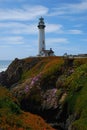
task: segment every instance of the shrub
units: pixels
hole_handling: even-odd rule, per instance
[[[12,112],[16,114],[20,114],[21,112],[21,111],[20,107],[16,104],[12,102],[10,104],[11,113]]]
[[[70,114],[74,114],[75,112],[76,116],[76,122],[75,120],[72,124],[72,130],[87,130],[87,64],[84,64],[82,65],[76,69],[74,73],[70,76],[68,77],[66,81],[66,85],[69,89],[68,90],[68,95],[66,100],[68,104],[68,113]]]
[[[73,130],[87,130],[87,118],[83,119],[76,120],[76,121],[72,123],[71,128]]]
[[[63,88],[65,84],[67,78],[66,75],[62,75],[57,79],[56,84],[56,86],[59,90],[59,88]]]

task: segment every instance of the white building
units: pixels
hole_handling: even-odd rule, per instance
[[[44,22],[44,18],[41,17],[39,20],[38,26],[39,32],[39,40],[38,53],[39,56],[54,56],[54,52],[51,47],[50,50],[46,50],[45,39],[45,27],[46,27]]]

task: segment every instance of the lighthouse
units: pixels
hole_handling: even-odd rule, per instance
[[[39,37],[38,50],[38,56],[46,56],[44,57],[49,56],[54,56],[54,52],[51,47],[48,51],[46,48],[45,41],[45,27],[46,27],[44,22],[44,18],[41,17],[39,20],[38,26],[37,26],[39,30]]]
[[[44,22],[44,18],[41,17],[39,20],[38,26],[39,32],[39,42],[38,53],[40,56],[43,55],[42,53],[44,52],[42,51],[46,49],[45,42],[45,27],[46,27]]]

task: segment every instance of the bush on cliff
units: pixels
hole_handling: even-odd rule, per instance
[[[67,86],[69,92],[68,93],[67,101],[68,103],[68,113],[71,114],[75,114],[76,118],[75,116],[76,120],[75,118],[76,121],[73,122],[71,126],[71,130],[87,130],[87,64],[84,64],[82,65],[76,69],[74,73],[69,77],[68,77],[66,81],[65,86]]]
[[[17,101],[14,97],[12,97],[11,93],[5,88],[0,86],[0,129],[3,130],[41,130],[45,129],[50,130],[55,130],[52,128],[47,124],[45,122],[42,118],[36,115],[30,114],[32,113],[23,112],[20,108]]]
[[[69,118],[69,129],[71,126],[71,130],[86,130],[87,126],[86,124],[87,118],[87,91],[87,58],[83,59],[68,59],[64,59],[57,57],[43,57],[37,58],[39,57],[35,58],[29,58],[21,60],[22,61],[19,60],[17,65],[21,65],[22,73],[19,73],[19,71],[16,71],[20,74],[20,79],[18,79],[18,83],[14,84],[15,85],[11,84],[13,88],[11,90],[13,94],[16,98],[17,97],[21,104],[21,108],[25,109],[30,110],[29,108],[31,107],[31,110],[35,110],[36,111],[32,111],[37,113],[36,109],[40,110],[40,108],[47,113],[45,115],[46,119],[48,119],[47,114],[49,115],[50,119],[50,120],[54,121],[55,120],[61,123],[61,122],[65,123]],[[10,111],[16,115],[15,107],[16,109],[16,107],[20,108],[15,104],[10,102],[11,105],[7,105],[7,107],[10,107]],[[9,73],[12,74],[17,69],[12,68],[13,72]],[[1,106],[1,107],[5,107],[4,106],[3,102]],[[15,109],[12,112],[11,107]],[[21,123],[21,121],[20,120],[19,123],[19,127]],[[14,74],[12,77],[13,77],[14,80]],[[70,121],[71,118],[71,123]]]

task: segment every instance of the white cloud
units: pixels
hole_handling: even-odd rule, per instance
[[[69,9],[70,7],[73,11],[74,12],[78,13],[82,12],[87,11],[87,1],[82,1],[81,3],[69,5]]]
[[[71,14],[75,13],[74,14],[86,12],[87,10],[87,0],[84,0],[79,3],[71,4],[64,4],[58,5],[60,6],[56,8],[52,8],[51,13],[48,14],[48,16],[52,16],[61,15],[69,14],[67,15]]]
[[[38,27],[34,24],[26,24],[19,22],[3,22],[5,23],[0,23],[0,29],[3,29],[5,34],[6,33],[10,34],[8,33],[13,34],[27,34],[25,33],[30,34],[36,34],[37,28]],[[8,30],[9,30],[9,31],[8,32]]]
[[[24,42],[24,41],[23,37],[19,36],[10,36],[6,37],[0,37],[0,43],[1,45],[6,44],[23,44]]]
[[[2,33],[3,34],[8,34],[6,35],[10,34],[11,36],[11,34],[15,35],[19,35],[24,34],[22,35],[26,34],[33,35],[38,35],[38,31],[37,24],[30,24],[18,22],[4,22],[2,23],[1,21],[0,26],[0,30]],[[50,24],[46,23],[46,27],[45,30],[46,28],[46,33],[51,33],[66,34],[83,34],[82,30],[77,29],[65,30],[64,29],[62,25],[60,24]]]
[[[47,45],[48,44],[61,43],[69,43],[68,39],[66,38],[48,38],[46,41]]]
[[[19,9],[19,8],[14,9],[16,8],[12,9],[14,8],[10,9],[0,9],[0,21],[3,20],[16,20],[14,21],[18,20],[21,21],[28,20],[32,20],[39,16],[43,16],[43,15],[47,14],[48,10],[49,9],[43,6],[38,5],[36,6],[24,6],[24,7]]]
[[[79,30],[73,29],[75,30],[69,30],[68,33],[71,34],[82,34],[84,33],[80,30]]]
[[[38,31],[37,24],[26,24],[19,22],[3,22],[5,23],[0,23],[0,29],[4,30],[3,31],[3,33],[4,33],[7,34],[5,33],[10,34],[38,34]],[[63,26],[59,24],[46,24],[46,33],[52,33],[53,32],[62,33],[62,30]]]
[[[46,24],[46,31],[47,33],[52,32],[62,33],[63,29],[62,31],[63,26],[59,24]]]
[[[66,12],[60,9],[56,8],[57,9],[52,9],[52,12],[47,15],[48,16],[53,16],[66,14]]]

